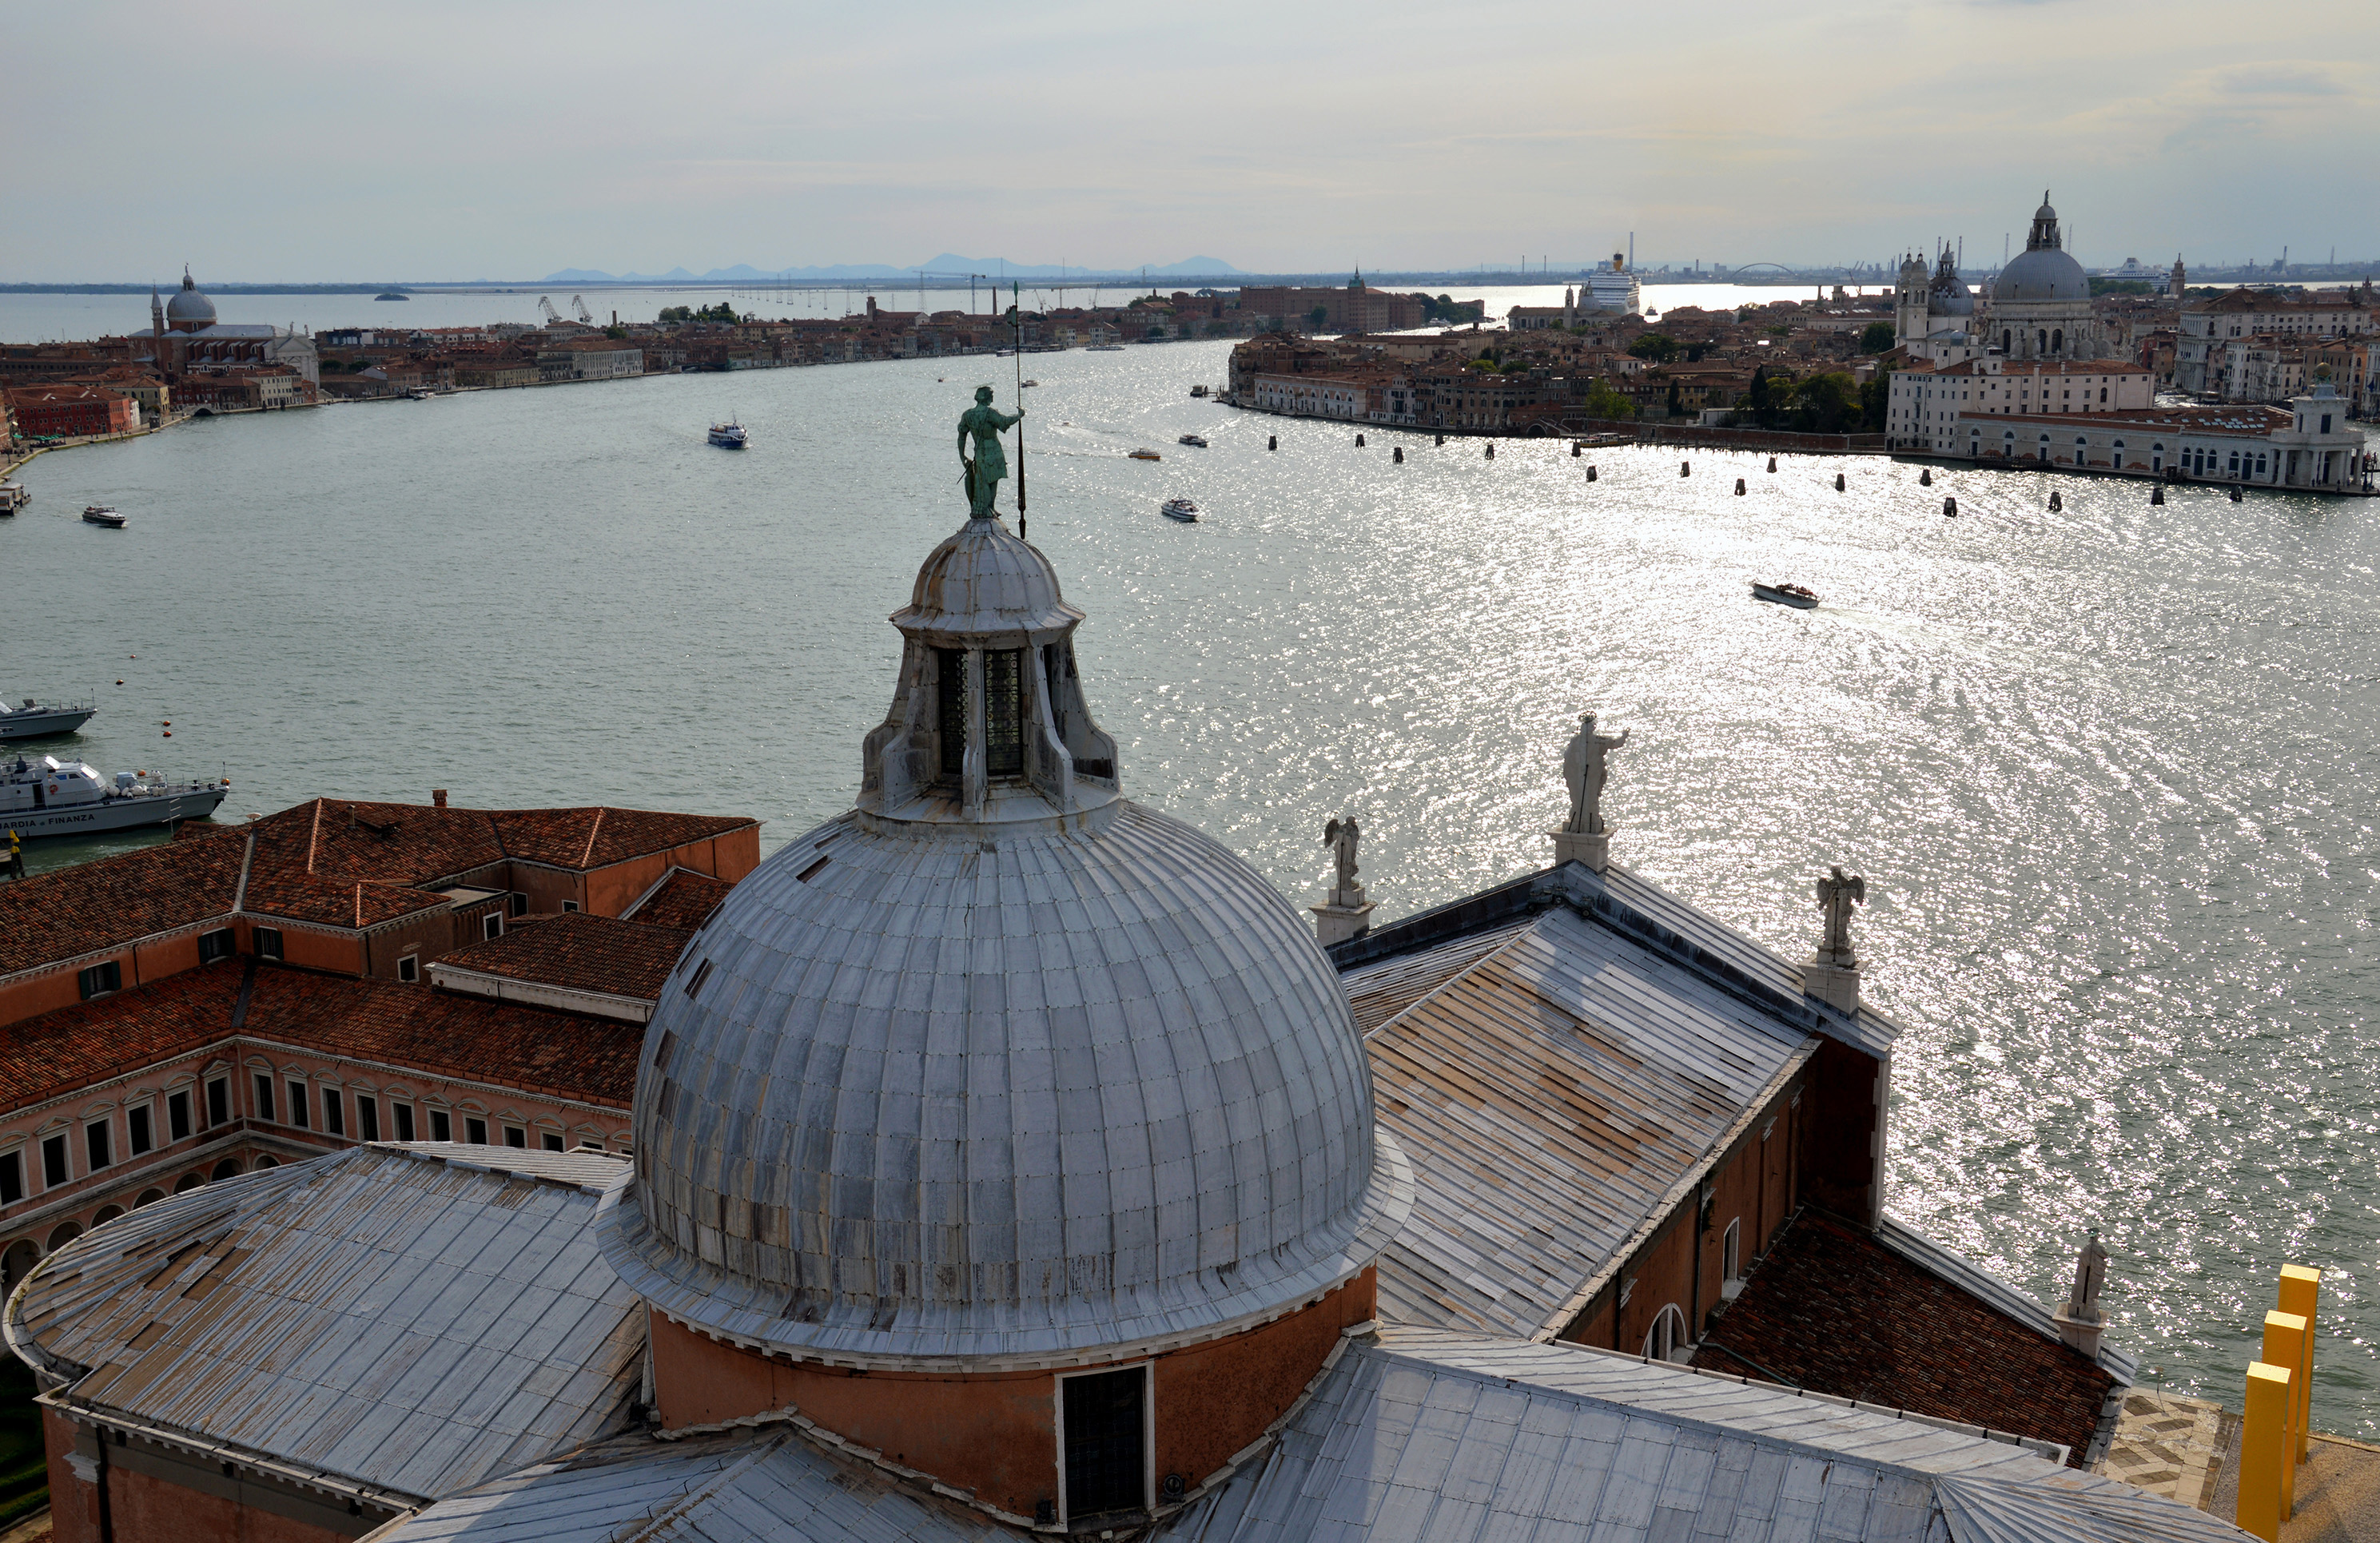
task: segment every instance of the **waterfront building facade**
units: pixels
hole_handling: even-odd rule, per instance
[[[1950,451],[1986,464],[1997,462],[2126,472],[2328,492],[2369,492],[2372,473],[2362,430],[2348,419],[2348,402],[2325,383],[2285,408],[2267,405],[2158,407],[2082,416],[2057,412],[2002,414],[1961,413],[1955,429],[1963,447]]]
[[[2178,391],[2197,395],[2216,395],[2228,400],[2272,400],[2248,394],[2244,351],[2259,339],[2269,340],[2267,346],[2298,346],[2349,337],[2368,336],[2380,330],[2379,313],[2368,280],[2360,289],[2299,294],[2239,288],[2182,305],[2173,382]],[[2233,346],[2246,346],[2235,362]]]
[[[139,428],[140,415],[134,396],[101,384],[69,383],[54,385],[14,388],[6,394],[18,434],[26,439],[75,437],[128,433]]]
[[[1943,365],[1919,363],[1893,371],[1888,380],[1887,432],[1889,448],[1963,454],[1962,419],[1969,416],[2099,414],[2149,408],[2155,404],[2155,376],[2149,370],[2119,360],[2063,361],[2052,360],[2010,361],[1994,353]]]
[[[180,288],[168,302],[152,290],[151,333],[147,338],[149,361],[174,378],[200,368],[240,363],[286,367],[310,385],[320,384],[320,354],[311,336],[297,329],[219,322],[212,299],[198,288],[187,269]]]

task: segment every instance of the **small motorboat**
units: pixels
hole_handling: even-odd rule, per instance
[[[0,740],[30,738],[72,733],[96,712],[95,701],[69,702],[54,700],[45,703],[28,697],[16,708],[0,702]]]
[[[1117,344],[1094,344],[1087,346],[1086,351],[1104,352],[1114,351],[1124,351],[1123,346]]]
[[[20,483],[0,483],[0,516],[12,516],[30,502],[30,496]]]
[[[1177,443],[1182,445],[1202,448],[1208,447],[1207,439],[1196,433],[1186,433],[1179,437]]]
[[[1195,398],[1203,398],[1208,395],[1208,389],[1204,383],[1192,385],[1189,395]]]
[[[709,426],[708,443],[716,446],[740,450],[747,446],[747,431],[737,422],[732,419],[723,423],[716,422]]]
[[[1754,598],[1799,609],[1814,608],[1820,603],[1818,595],[1807,588],[1791,584],[1769,584],[1755,582],[1752,588]]]
[[[406,399],[412,401],[429,401],[433,399],[436,394],[429,390],[418,388],[406,393]]]
[[[1020,389],[1032,388],[1038,388],[1041,383],[1036,379],[1027,378],[1021,383]]]
[[[86,505],[81,517],[85,522],[113,529],[123,529],[127,523],[126,516],[108,505]]]
[[[1161,456],[1155,450],[1141,446],[1127,453],[1129,458],[1154,462],[1161,460]]]
[[[1185,497],[1176,497],[1165,501],[1160,507],[1160,513],[1167,518],[1184,523],[1196,523],[1199,518],[1199,511],[1194,502]]]

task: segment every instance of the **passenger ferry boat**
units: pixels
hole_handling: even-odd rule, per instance
[[[110,506],[97,505],[88,505],[84,510],[81,517],[85,522],[114,529],[124,529],[127,523],[127,517]]]
[[[1790,584],[1768,584],[1755,582],[1752,588],[1755,598],[1800,609],[1814,608],[1821,602],[1815,592],[1804,587]]]
[[[20,483],[0,483],[0,516],[13,515],[30,502],[30,495]]]
[[[95,700],[78,703],[55,702],[42,703],[28,697],[16,708],[0,702],[0,740],[19,740],[71,733],[95,714]]]
[[[709,430],[709,443],[715,446],[740,450],[747,447],[747,431],[737,422],[732,419],[723,423],[713,423]]]
[[[20,756],[0,766],[0,826],[26,838],[91,833],[173,823],[210,816],[228,796],[230,781],[177,781],[144,772],[119,772],[109,785],[90,764],[45,756],[35,761]]]

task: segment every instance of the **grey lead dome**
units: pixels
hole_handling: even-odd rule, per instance
[[[1411,1173],[1390,1138],[1376,1132],[1368,1064],[1338,977],[1298,914],[1247,863],[1193,827],[1111,795],[1112,772],[1091,801],[997,778],[972,821],[948,797],[848,812],[777,852],[739,885],[686,950],[649,1026],[636,1095],[637,1207],[620,1207],[606,1257],[658,1308],[701,1330],[800,1355],[867,1363],[1064,1361],[1094,1349],[1209,1338],[1290,1310],[1366,1269],[1411,1210]],[[1045,681],[1072,681],[1071,646],[1038,635],[1076,622],[1038,554],[993,521],[974,521],[929,559],[911,608],[895,616],[916,652],[965,641],[1063,650],[1024,674],[1028,718]],[[910,696],[938,689],[929,656],[902,681],[890,723],[942,722]],[[1045,724],[1087,711],[1053,686]],[[1092,724],[1073,742],[1113,752]]]

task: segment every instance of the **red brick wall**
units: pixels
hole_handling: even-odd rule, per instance
[[[202,1493],[147,1474],[111,1464],[104,1472],[112,1543],[342,1543],[354,1534],[332,1531],[219,1495]],[[57,1543],[101,1543],[99,1485],[78,1480],[65,1459],[75,1440],[75,1427],[54,1411],[43,1411],[44,1440],[49,1464],[54,1537]]]

